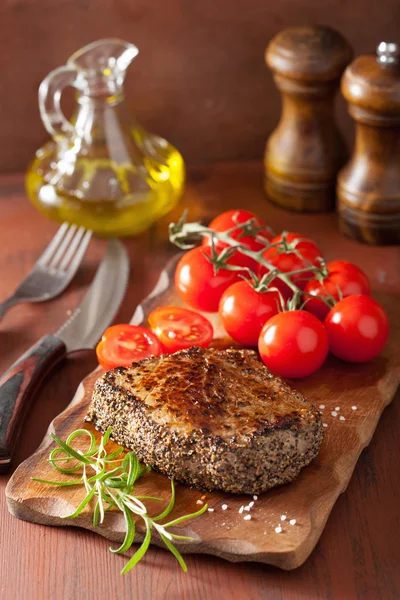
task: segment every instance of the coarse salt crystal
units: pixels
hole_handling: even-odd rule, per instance
[[[275,529],[276,534],[277,533],[281,533],[282,532],[282,528],[281,526],[277,526]]]
[[[203,504],[204,502],[200,499],[199,498],[196,502],[196,504]]]
[[[292,519],[289,521],[290,525],[295,525],[296,523],[296,519]]]
[[[352,406],[351,409],[353,410],[357,410],[357,406]]]
[[[339,418],[342,422],[343,420],[344,422],[345,418],[344,416],[340,416]]]
[[[321,409],[324,409],[325,407],[326,406],[322,404],[318,407]]]
[[[337,412],[336,411],[332,411],[331,414],[334,418],[335,417],[337,416]]]
[[[245,516],[244,515],[244,520],[251,520],[251,515],[250,514]]]
[[[323,427],[328,427],[328,424],[326,423],[322,423]]]
[[[256,500],[254,501],[258,500],[258,496],[257,495],[253,495],[253,500]]]
[[[250,508],[250,506],[245,506],[244,509],[246,511],[250,511],[251,506]]]
[[[242,514],[244,509],[244,506],[241,506],[238,512],[240,513],[238,514]]]
[[[335,411],[340,411],[340,407],[335,407]]]
[[[251,501],[248,506],[251,508],[254,506],[254,501]]]
[[[281,518],[281,521],[285,521],[287,517],[285,516],[287,515],[282,514],[280,518]]]
[[[208,508],[209,513],[210,512],[214,512],[214,508]]]
[[[224,504],[221,506],[222,510],[226,510],[228,508],[227,504]]]

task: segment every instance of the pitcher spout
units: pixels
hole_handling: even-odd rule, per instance
[[[91,43],[74,53],[68,60],[68,65],[85,72],[87,76],[108,76],[113,75],[117,78],[124,78],[125,72],[130,64],[139,52],[138,48],[133,44],[117,38],[110,39],[101,39]]]

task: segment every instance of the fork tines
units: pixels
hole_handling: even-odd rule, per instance
[[[77,227],[75,224],[71,225],[65,222],[61,226],[37,262],[41,267],[49,269],[63,271],[76,270],[86,251],[93,232],[82,227]]]

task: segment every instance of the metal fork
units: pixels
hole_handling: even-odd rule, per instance
[[[82,227],[63,223],[49,244],[32,269],[10,297],[0,304],[0,320],[11,307],[19,303],[47,301],[59,295],[68,285],[74,276],[85,254],[93,232]]]

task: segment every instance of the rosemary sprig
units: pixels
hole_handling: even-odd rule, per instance
[[[314,298],[318,297],[331,308],[335,301],[331,296],[314,296],[303,291],[291,280],[292,276],[306,274],[305,280],[309,279],[310,273],[322,282],[329,275],[323,257],[319,258],[319,267],[311,264],[305,268],[293,271],[285,272],[280,271],[263,256],[266,249],[275,248],[279,254],[291,252],[301,255],[296,247],[303,238],[297,238],[289,242],[287,238],[287,232],[282,232],[282,241],[272,244],[266,239],[259,236],[260,229],[254,218],[248,220],[222,232],[217,232],[203,225],[199,222],[186,222],[187,211],[185,211],[179,221],[169,225],[169,239],[173,244],[182,249],[191,249],[204,237],[211,237],[211,256],[204,255],[214,266],[215,273],[222,268],[230,270],[246,271],[251,283],[256,290],[262,292],[273,289],[270,285],[275,278],[279,279],[287,285],[292,291],[297,304],[299,303],[302,297],[307,296]],[[247,267],[228,264],[228,259],[237,251],[251,258],[266,268],[268,272],[260,279]],[[250,250],[240,242],[241,235],[252,236],[264,244],[264,247],[257,251]],[[220,253],[216,251],[216,240],[228,245]],[[233,238],[231,234],[239,229],[243,231],[238,238]],[[290,308],[295,309],[293,299]]]
[[[160,521],[166,519],[173,509],[175,502],[175,485],[171,479],[171,496],[168,506],[158,515],[150,516],[142,500],[162,501],[162,498],[141,496],[134,494],[135,485],[139,478],[150,470],[150,467],[142,467],[134,452],[129,452],[122,458],[123,448],[108,453],[106,447],[110,439],[111,428],[108,428],[98,444],[93,433],[85,429],[79,429],[70,434],[65,442],[54,434],[50,435],[57,444],[50,454],[49,461],[55,470],[65,475],[76,475],[76,479],[61,481],[32,478],[35,482],[62,487],[83,485],[86,491],[86,495],[74,512],[63,518],[70,519],[78,517],[87,505],[94,501],[93,520],[94,528],[103,522],[107,511],[117,509],[123,513],[125,521],[125,537],[120,547],[115,549],[109,548],[114,553],[121,553],[127,551],[135,541],[135,518],[141,518],[145,524],[146,532],[142,543],[121,571],[125,575],[145,554],[150,544],[153,532],[157,532],[167,548],[175,557],[185,573],[188,568],[182,556],[174,544],[172,540],[184,540],[195,541],[193,538],[172,533],[169,529],[204,513],[208,507],[207,503],[198,511],[161,524]],[[71,445],[74,440],[87,436],[89,445],[85,452],[75,448]]]

